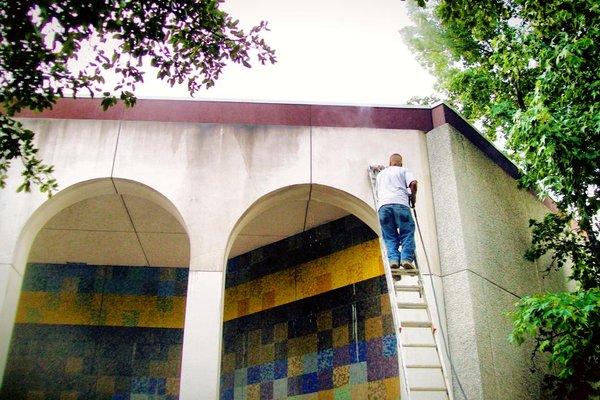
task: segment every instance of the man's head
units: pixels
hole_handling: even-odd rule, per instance
[[[397,166],[401,167],[402,165],[402,157],[400,154],[396,153],[395,153],[390,156],[389,163],[390,166]]]

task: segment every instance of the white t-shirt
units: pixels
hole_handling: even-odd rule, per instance
[[[408,197],[410,193],[409,184],[415,180],[413,174],[407,169],[403,167],[393,166],[387,167],[378,174],[376,180],[376,185],[378,201],[378,210],[382,205],[393,204],[400,204],[409,206],[409,202]]]

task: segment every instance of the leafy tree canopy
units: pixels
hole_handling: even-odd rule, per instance
[[[0,0],[0,187],[4,187],[11,162],[17,159],[22,160],[24,181],[18,190],[29,190],[32,185],[38,185],[41,191],[50,192],[58,187],[51,175],[52,167],[44,164],[37,158],[33,132],[12,117],[23,109],[42,110],[51,108],[58,98],[68,95],[75,97],[82,93],[94,97],[101,97],[103,109],[116,105],[120,98],[127,107],[135,104],[134,86],[144,80],[144,67],[150,65],[156,69],[158,78],[167,80],[171,85],[185,83],[190,93],[213,86],[228,61],[249,67],[253,57],[263,64],[276,62],[274,52],[265,42],[260,33],[268,29],[265,21],[245,32],[239,26],[239,22],[219,8],[221,2],[217,0],[134,1],[130,0],[78,0],[46,1]]]
[[[516,326],[510,340],[519,344],[528,336],[536,338],[536,350],[550,354],[551,371],[546,382],[558,398],[584,398],[598,392],[600,361],[600,299],[598,295],[600,284],[600,161],[600,3],[596,0],[433,0],[428,2],[419,0],[421,8],[414,1],[408,7],[415,25],[402,30],[405,39],[423,65],[438,79],[436,96],[445,98],[469,120],[479,125],[490,139],[502,141],[508,154],[522,169],[521,186],[555,198],[560,212],[548,215],[541,221],[532,221],[533,245],[525,257],[532,261],[549,252],[552,260],[547,269],[561,268],[568,263],[572,268],[572,278],[580,284],[576,293],[549,294],[522,298],[513,316]]]

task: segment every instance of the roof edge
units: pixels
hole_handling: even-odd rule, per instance
[[[121,102],[103,112],[100,99],[84,98],[60,98],[52,109],[41,112],[25,110],[16,116],[20,118],[79,119],[173,122],[214,123],[241,124],[340,127],[415,130],[427,132],[446,123],[451,125],[464,136],[510,176],[515,179],[519,179],[521,175],[516,165],[491,142],[449,105],[443,102],[436,103],[431,107],[393,106],[366,106],[278,103],[222,101],[139,99],[134,107],[126,108]]]

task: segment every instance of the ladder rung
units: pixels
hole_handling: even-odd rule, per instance
[[[428,328],[432,327],[432,326],[431,322],[427,321],[401,321],[401,325],[402,327],[421,328]]]
[[[403,285],[395,284],[394,286],[396,291],[405,292],[419,292],[421,291],[421,287],[418,285]]]
[[[421,392],[428,391],[441,391],[446,392],[446,388],[444,387],[411,387],[410,390],[413,391],[417,391]]]
[[[441,365],[437,364],[410,364],[412,365],[407,365],[407,368],[424,369],[441,369]]]
[[[393,275],[414,275],[412,276],[418,275],[418,269],[406,269],[400,268],[398,269],[391,269],[392,276]]]
[[[397,302],[397,306],[398,308],[407,309],[426,309],[427,307],[426,303],[420,303],[402,302]]]
[[[436,345],[431,343],[409,343],[407,344],[403,344],[403,347],[408,347],[427,348],[436,348]]]

